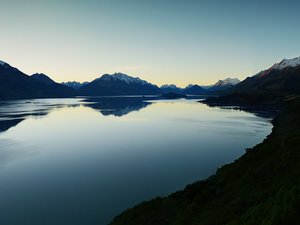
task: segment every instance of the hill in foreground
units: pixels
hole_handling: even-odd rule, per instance
[[[230,164],[223,166],[217,173],[206,180],[189,185],[183,190],[164,198],[157,198],[151,201],[142,203],[126,211],[114,219],[111,225],[238,225],[271,225],[300,224],[300,115],[300,102],[299,91],[300,71],[300,57],[295,59],[285,60],[275,64],[271,68],[245,80],[235,86],[224,96],[207,98],[206,103],[210,105],[238,105],[254,107],[266,105],[276,107],[281,107],[281,113],[274,121],[274,127],[272,132],[262,143],[247,151],[241,158]]]
[[[217,173],[206,180],[189,185],[183,190],[164,198],[157,198],[149,202],[142,203],[126,211],[114,219],[111,225],[194,225],[269,225],[300,224],[300,128],[300,118],[299,114],[300,108],[300,98],[295,97],[288,100],[284,103],[284,109],[274,122],[274,127],[272,132],[262,143],[247,151],[241,158],[230,164],[223,166]]]

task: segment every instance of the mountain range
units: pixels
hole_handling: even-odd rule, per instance
[[[83,83],[75,81],[70,81],[66,82],[62,82],[61,84],[72,88],[76,90],[80,89],[81,87],[89,83],[90,82],[83,82]]]
[[[182,225],[237,225],[241,224],[254,225],[271,225],[300,224],[300,168],[299,164],[300,128],[300,119],[299,115],[300,107],[300,57],[292,59],[285,59],[269,68],[245,80],[225,91],[218,97],[210,97],[203,102],[217,106],[227,105],[234,106],[240,106],[245,110],[266,110],[273,109],[276,116],[273,122],[272,133],[261,143],[252,148],[246,149],[246,153],[238,159],[218,169],[215,174],[204,180],[187,185],[184,189],[171,194],[165,197],[157,197],[149,201],[145,201],[125,211],[113,219],[110,225],[150,225],[154,224],[167,225],[171,224]]]
[[[294,94],[300,94],[299,84],[300,80],[300,57],[290,59],[284,59],[280,62],[275,64],[268,69],[264,70],[253,76],[247,78],[243,81],[238,84],[231,89],[230,92],[237,92],[256,93],[281,94],[279,95]]]
[[[166,93],[171,92],[184,94],[193,95],[203,95],[218,91],[226,90],[234,86],[239,83],[240,83],[240,80],[236,78],[227,78],[223,80],[220,80],[213,85],[207,86],[201,86],[193,84],[191,84],[184,88],[177,87],[177,86],[173,84],[163,85],[160,88],[163,93]]]
[[[239,79],[235,78],[227,78],[223,80],[220,80],[210,87],[207,89],[210,91],[221,91],[231,88],[241,82]]]
[[[260,72],[252,77],[248,77],[243,81],[239,83],[231,88],[224,91],[220,97],[211,97],[206,99],[205,102],[210,105],[248,105],[246,106],[255,105],[274,105],[274,103],[279,103],[283,102],[287,96],[293,97],[292,96],[300,94],[300,90],[299,86],[300,82],[300,57],[291,59],[284,59],[280,62],[275,64],[269,68]]]
[[[15,68],[4,62],[0,61],[0,99],[3,100],[14,99],[37,98],[62,97],[70,97],[75,95],[74,89],[65,86],[57,83],[52,80],[44,74],[35,74],[31,76],[27,75],[16,68]]]
[[[174,85],[163,85],[161,88],[137,77],[132,77],[122,73],[106,74],[90,82],[85,82],[81,83],[76,81],[64,82],[60,84],[51,79],[50,77],[42,73],[37,73],[30,76],[2,61],[0,61],[0,99],[4,100],[13,99],[39,98],[60,97],[87,96],[105,96],[128,95],[159,95],[165,93],[171,92],[190,95],[197,95],[210,94],[210,91],[198,85],[190,85],[185,88],[179,88]],[[214,87],[217,88],[216,84]]]
[[[105,74],[99,78],[96,79],[89,83],[84,85],[78,89],[78,94],[86,96],[97,96],[120,95],[155,95],[160,93],[160,89],[157,86],[150,83],[137,77],[136,78],[120,73],[116,73],[111,75],[109,74]]]
[[[241,93],[251,95],[261,95],[266,94],[270,95],[293,94],[299,94],[300,90],[296,87],[300,80],[300,57],[292,59],[285,59],[278,63],[276,63],[271,67],[241,81],[236,78],[228,78],[220,80],[213,85],[204,87],[194,84],[189,85],[183,89],[173,84],[165,85],[159,87],[137,77],[132,77],[123,73],[105,74],[98,78],[90,82],[86,82],[82,83],[74,81],[59,84],[46,75],[41,73],[37,73],[30,76],[4,62],[0,61],[0,99],[42,98],[57,97],[88,96],[105,96],[128,95],[158,95],[171,92],[188,95],[209,95],[216,94],[220,95],[225,94],[232,94]]]

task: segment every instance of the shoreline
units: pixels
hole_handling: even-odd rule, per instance
[[[297,113],[300,108],[300,98],[296,97],[285,102],[272,122],[273,126],[271,134],[266,137],[263,142],[258,144],[252,148],[246,150],[244,154],[238,159],[231,163],[223,166],[213,175],[207,179],[187,185],[183,190],[173,193],[166,197],[159,197],[147,202],[144,202],[125,211],[115,218],[109,225],[150,225],[158,224],[163,225],[176,224],[181,225],[188,224],[192,225],[201,224],[206,225],[213,224],[217,225],[234,224],[264,224],[270,221],[276,222],[288,219],[290,225],[295,221],[300,222],[300,217],[294,213],[298,211],[297,204],[300,204],[300,190],[295,184],[299,184],[300,168],[297,164],[300,161],[295,161],[299,155],[297,148],[300,144],[300,117]],[[289,195],[291,190],[295,199],[288,202],[283,202],[279,205],[286,208],[284,212],[278,210],[277,205],[271,202],[277,201],[283,201],[284,199],[277,199],[277,194]],[[281,162],[280,159],[289,156],[291,154],[297,156]],[[293,179],[285,174],[283,174],[293,170]],[[286,185],[287,191],[282,192],[281,187]],[[296,182],[290,184],[291,180]],[[281,215],[274,216],[276,213]],[[284,164],[283,168],[280,164]]]

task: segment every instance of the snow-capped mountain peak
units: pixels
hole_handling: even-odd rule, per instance
[[[144,84],[148,84],[148,82],[137,77],[132,77],[122,73],[116,73],[112,74],[105,74],[101,77],[99,79],[108,81],[111,80],[118,80],[126,82],[127,84],[134,83]]]
[[[194,86],[196,84],[190,84],[186,86],[185,89],[188,89]]]
[[[85,85],[89,83],[90,82],[84,82],[80,83],[82,82],[73,81],[69,81],[67,82],[62,82],[61,84],[72,88],[77,90],[78,89]]]
[[[236,78],[227,78],[223,80],[219,80],[214,86],[224,86],[231,85],[235,85],[241,82],[240,81],[240,80]]]
[[[176,85],[172,84],[164,84],[166,85],[162,85],[161,88],[167,88],[174,89],[178,89],[178,87]]]
[[[279,63],[275,63],[271,68],[273,69],[280,70],[284,69],[288,67],[295,67],[300,66],[300,57],[295,57],[297,58],[289,59],[284,59],[280,62]]]
[[[6,64],[8,64],[0,60],[0,65],[3,66]]]

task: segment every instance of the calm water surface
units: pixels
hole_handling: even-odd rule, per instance
[[[262,141],[271,131],[270,119],[260,118],[252,114],[241,111],[208,107],[193,100],[159,101],[144,102],[133,98],[101,99],[96,103],[84,103],[77,99],[45,99],[4,102],[0,103],[0,224],[7,225],[104,225],[110,222],[115,215],[137,203],[158,196],[163,196],[183,188],[188,184],[207,177],[215,172],[218,167],[235,159],[242,155],[245,149]]]

